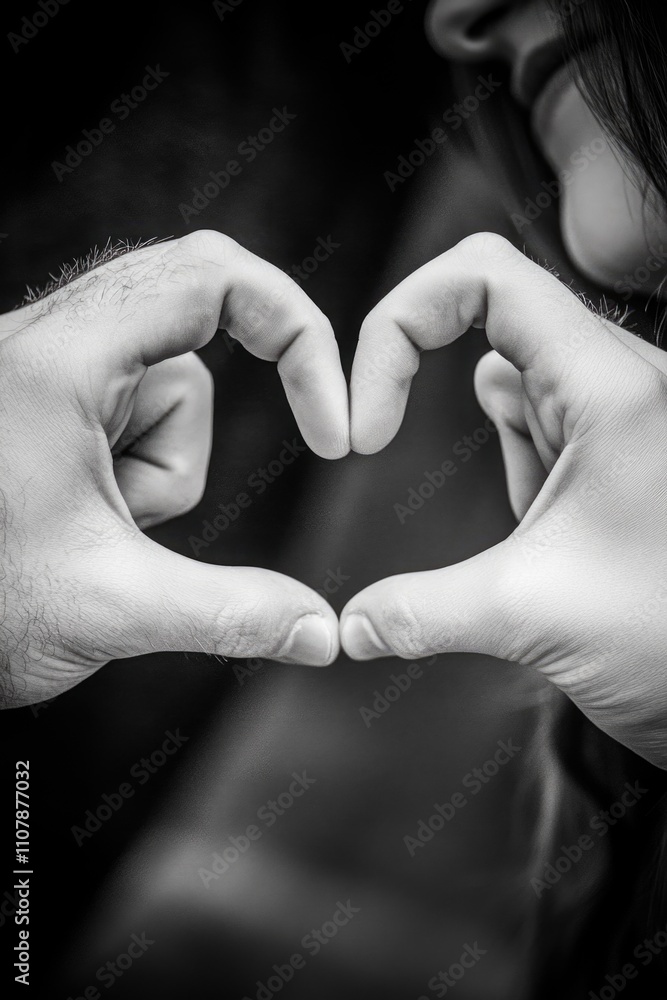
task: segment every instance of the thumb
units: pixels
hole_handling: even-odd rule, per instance
[[[165,549],[140,534],[126,546],[116,546],[104,556],[104,568],[86,566],[97,578],[95,607],[97,655],[104,659],[127,657],[162,650],[202,652],[235,658],[257,657],[324,667],[339,655],[338,620],[327,602],[310,588],[282,574],[254,567],[224,567],[198,562]],[[109,614],[109,607],[116,610],[116,616]]]
[[[448,651],[478,652],[506,659],[519,659],[522,651],[516,646],[520,620],[522,642],[529,641],[525,605],[521,598],[522,582],[515,570],[516,560],[508,540],[466,561],[443,569],[392,576],[371,585],[351,599],[341,615],[341,644],[352,659],[367,660],[392,654],[410,660]]]

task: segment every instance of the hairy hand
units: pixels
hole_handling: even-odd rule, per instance
[[[477,369],[476,386],[481,405],[498,425],[513,507],[521,523],[507,540],[461,564],[434,571],[391,577],[369,587],[350,600],[341,618],[342,645],[351,656],[362,660],[393,653],[411,659],[449,650],[477,651],[535,667],[568,695],[597,726],[655,764],[667,768],[667,355],[592,313],[552,275],[530,261],[500,237],[480,233],[413,273],[376,306],[363,323],[352,375],[351,447],[362,454],[382,449],[398,432],[420,351],[445,346],[472,327],[484,327],[495,351],[485,356]]]
[[[5,705],[21,705],[51,697],[73,686],[109,660],[159,650],[200,650],[228,656],[259,656],[318,665],[330,663],[338,653],[338,623],[328,604],[309,588],[280,574],[246,567],[225,568],[194,562],[160,547],[139,530],[186,511],[199,501],[204,487],[211,443],[212,386],[209,374],[195,354],[222,326],[256,356],[276,363],[304,441],[320,456],[337,459],[348,452],[349,423],[347,390],[331,325],[289,277],[219,233],[200,232],[118,257],[0,319],[0,651]]]

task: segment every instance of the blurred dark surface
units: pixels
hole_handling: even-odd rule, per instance
[[[519,755],[413,859],[402,840],[507,739],[527,748],[543,692],[541,683],[516,668],[476,656],[442,655],[385,715],[367,727],[359,714],[406,664],[385,660],[366,667],[342,659],[327,672],[268,665],[241,675],[237,665],[191,653],[158,655],[114,663],[52,704],[3,714],[3,760],[30,756],[33,776],[33,861],[38,877],[31,924],[38,974],[53,996],[80,996],[100,966],[125,950],[133,932],[156,942],[113,986],[115,996],[255,997],[262,983],[349,897],[361,912],[281,990],[286,997],[416,997],[474,941],[487,953],[456,988],[460,1000],[498,1000],[518,995],[534,901],[524,871],[533,803],[524,793],[529,751]],[[458,133],[392,194],[383,177],[463,92],[466,83],[429,49],[422,30],[424,3],[412,3],[348,65],[339,48],[368,17],[369,6],[244,0],[221,20],[212,5],[68,4],[16,54],[7,46],[5,58],[10,75],[6,204],[1,218],[2,308],[10,308],[63,263],[110,238],[176,237],[195,228],[219,229],[286,270],[301,263],[322,236],[341,244],[303,286],[333,322],[348,372],[360,323],[371,305],[411,270],[477,229],[495,229],[572,278],[558,239],[555,207],[519,238],[508,216],[548,175],[503,87],[480,110],[472,135]],[[498,445],[493,437],[432,500],[401,526],[393,508],[485,420],[474,398],[471,373],[487,342],[474,334],[423,360],[403,429],[381,455],[329,463],[305,454],[200,556],[210,562],[260,565],[280,570],[320,589],[332,573],[346,578],[331,600],[337,611],[363,586],[386,575],[456,562],[494,543],[512,529]],[[190,537],[297,433],[274,368],[217,339],[201,353],[217,379],[216,433],[208,490],[196,511],[153,532],[158,541],[190,556]],[[228,871],[206,889],[197,871],[256,820],[258,807],[289,787],[292,772],[307,770],[317,783]],[[156,63],[170,76],[60,183],[50,166]],[[298,117],[187,226],[178,208],[284,105]],[[128,779],[135,762],[159,748],[167,731],[179,729],[188,742],[79,848],[70,829]],[[34,7],[9,12],[6,34]]]

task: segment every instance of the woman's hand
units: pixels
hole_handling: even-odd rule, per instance
[[[28,704],[65,691],[111,659],[158,650],[200,650],[231,656],[263,656],[320,665],[333,661],[338,651],[338,622],[326,601],[307,587],[277,573],[245,567],[226,568],[195,562],[162,548],[138,530],[188,510],[198,502],[204,487],[211,444],[212,389],[210,376],[195,354],[223,326],[257,357],[276,362],[303,438],[316,453],[332,459],[349,451],[348,397],[331,324],[290,278],[219,233],[201,232],[124,255],[86,274],[42,300],[0,318],[0,684],[6,705]]]
[[[439,570],[391,577],[366,588],[348,603],[341,618],[341,643],[352,658],[368,659],[393,653],[410,659],[448,650],[477,651],[535,667],[566,693],[597,726],[656,765],[667,768],[667,355],[593,314],[555,278],[496,235],[481,234],[468,239],[408,277],[371,311],[363,325],[352,374],[352,448],[367,455],[384,447],[398,431],[421,351],[445,346],[474,326],[485,328],[494,351],[481,359],[475,381],[480,403],[498,427],[506,467],[511,501],[520,524],[507,540],[461,564]]]

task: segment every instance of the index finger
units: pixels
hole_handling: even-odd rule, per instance
[[[219,328],[224,328],[255,357],[276,362],[288,399],[306,444],[321,457],[340,458],[349,452],[349,409],[347,387],[333,330],[327,318],[291,278],[271,264],[250,253],[233,240],[215,231],[200,231],[187,236],[136,250],[93,270],[50,296],[49,315],[54,319],[64,311],[68,323],[76,330],[76,348],[90,367],[105,379],[130,372],[142,374],[146,367],[205,346]]]
[[[491,233],[471,236],[404,279],[369,314],[362,325],[352,371],[351,388],[351,437],[353,450],[366,454],[377,452],[391,441],[401,425],[414,374],[418,371],[420,352],[448,345],[472,327],[485,328],[490,345],[521,372],[532,372],[543,381],[545,393],[566,373],[568,380],[578,377],[573,364],[574,355],[585,363],[577,367],[582,374],[587,371],[586,354],[598,355],[601,338],[611,343],[611,349],[624,349],[607,328],[554,275],[529,260],[502,237]]]

